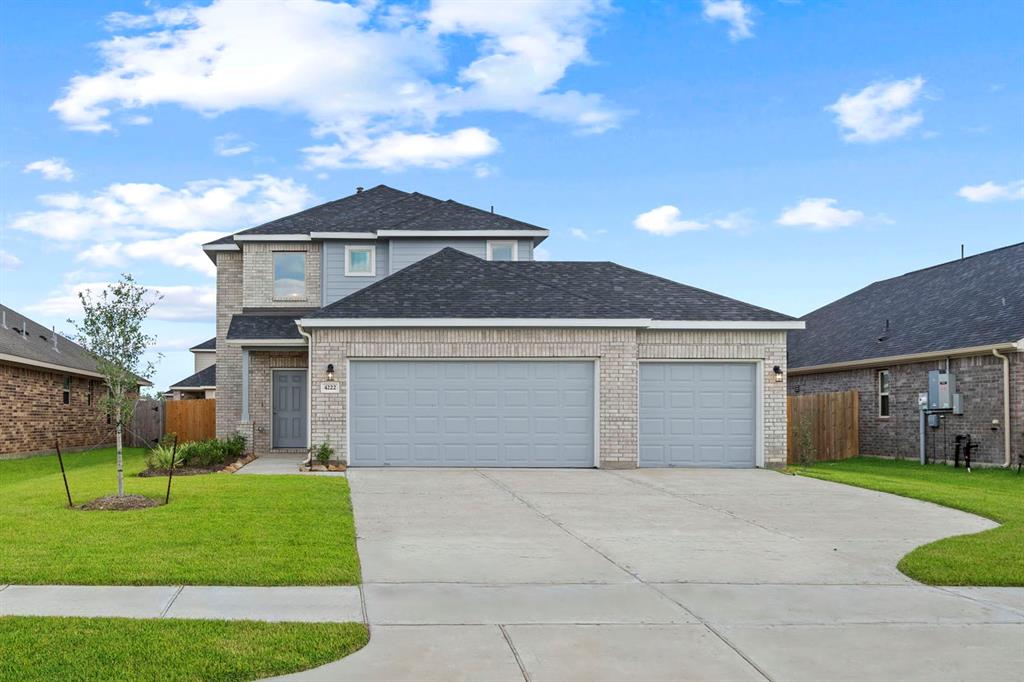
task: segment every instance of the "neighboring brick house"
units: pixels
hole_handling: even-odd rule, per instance
[[[189,349],[194,355],[194,373],[188,377],[175,383],[168,388],[167,398],[173,400],[196,399],[216,399],[216,336]]]
[[[974,454],[976,461],[1003,465],[1024,453],[1024,242],[876,282],[803,317],[807,329],[789,335],[789,393],[802,394],[856,390],[860,398],[859,438],[862,454],[918,459],[921,444],[919,394],[928,392],[928,371],[947,368],[955,377],[954,391],[962,397],[962,415],[951,410],[937,410],[938,426],[925,427],[925,454],[930,461],[953,460],[955,435],[968,433],[981,444]]]
[[[92,359],[81,346],[5,306],[0,305],[0,457],[26,455],[52,451],[58,437],[62,448],[68,451],[111,444],[115,441],[114,430],[107,415],[100,407],[100,399],[105,391],[105,384]]]
[[[548,230],[483,210],[381,185],[209,243],[203,248],[217,265],[217,435],[244,432],[257,453],[300,452],[327,441],[350,466],[482,466],[581,467],[689,466],[732,467],[775,466],[785,464],[786,333],[804,323],[775,312],[610,263],[533,261],[534,248],[548,236]]]

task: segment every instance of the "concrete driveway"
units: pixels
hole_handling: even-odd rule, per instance
[[[912,582],[896,570],[897,560],[915,546],[946,536],[980,531],[994,525],[987,520],[941,507],[870,491],[767,471],[661,470],[373,470],[350,471],[371,641],[365,649],[341,661],[287,679],[328,680],[794,680],[1024,680],[1024,589],[935,589]]]

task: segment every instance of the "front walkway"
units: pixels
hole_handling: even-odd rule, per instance
[[[993,527],[990,521],[938,506],[876,492],[765,471],[433,470],[356,469],[349,471],[372,641],[366,648],[340,661],[283,680],[573,680],[781,679],[1023,680],[1024,672],[1024,589],[945,589],[918,585],[895,570],[897,560],[913,547],[938,538]]]
[[[141,586],[0,585],[0,616],[63,616],[245,620],[325,622],[359,622],[364,621],[359,587],[351,586],[321,587]]]

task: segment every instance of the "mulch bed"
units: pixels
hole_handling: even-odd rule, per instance
[[[90,511],[96,510],[113,511],[123,511],[148,508],[161,506],[160,502],[141,495],[128,495],[120,496],[112,495],[99,498],[77,506],[77,510]]]

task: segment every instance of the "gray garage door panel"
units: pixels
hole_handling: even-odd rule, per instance
[[[592,467],[594,463],[594,362],[579,361],[352,361],[350,404],[352,466]]]
[[[640,443],[639,462],[641,467],[714,467],[729,468],[754,467],[756,460],[756,363],[647,363],[640,364],[640,395],[639,418]]]

